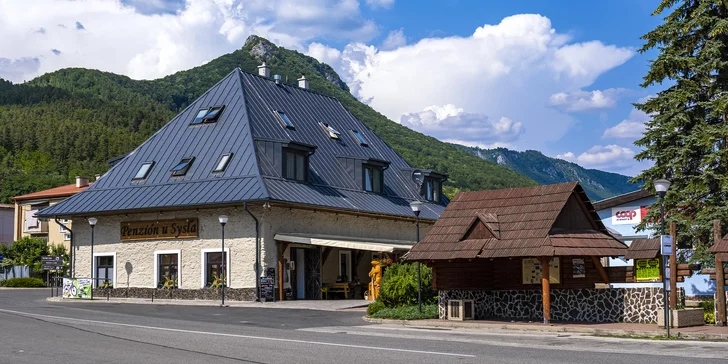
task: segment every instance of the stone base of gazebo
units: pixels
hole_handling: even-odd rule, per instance
[[[599,322],[656,323],[658,319],[657,310],[664,305],[662,288],[644,288],[574,289],[554,289],[550,291],[551,305],[551,320],[567,322]],[[478,290],[440,290],[438,299],[440,319],[447,319],[447,304],[449,300],[469,299],[474,301],[475,309],[475,319],[489,319],[543,321],[542,290],[498,290],[494,291]],[[679,287],[678,296],[684,295],[684,290]]]

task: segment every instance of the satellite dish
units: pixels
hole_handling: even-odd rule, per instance
[[[419,186],[421,186],[424,181],[424,175],[422,171],[420,170],[414,170],[412,173],[412,181],[416,183]]]

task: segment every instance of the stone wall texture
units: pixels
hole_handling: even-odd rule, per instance
[[[653,323],[657,322],[657,311],[663,304],[663,290],[659,288],[612,288],[608,289],[555,289],[551,291],[551,321],[588,322],[608,322]],[[461,290],[439,291],[439,315],[441,319],[447,319],[447,302],[452,299],[471,299],[475,301],[475,319],[493,319],[543,321],[543,308],[540,290],[477,291]]]
[[[102,299],[105,297],[118,298],[168,299],[199,300],[221,300],[221,289],[201,288],[203,289],[166,289],[144,288],[117,288],[113,289],[94,289],[94,297]],[[225,291],[225,299],[236,301],[251,301],[255,300],[255,288],[244,288],[240,289],[228,288]]]

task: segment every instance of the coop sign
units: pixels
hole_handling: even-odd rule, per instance
[[[636,224],[640,223],[643,217],[642,214],[642,208],[639,206],[634,206],[632,207],[626,207],[612,208],[612,225],[619,225]]]
[[[199,227],[197,218],[190,218],[188,219],[158,220],[150,221],[140,221],[122,222],[120,229],[120,237],[122,241],[127,240],[145,240],[168,239],[194,238],[198,237]]]

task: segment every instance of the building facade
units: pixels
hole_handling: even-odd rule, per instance
[[[415,224],[410,202],[422,200],[421,231],[425,234],[449,202],[440,189],[447,176],[430,170],[415,169],[334,99],[308,90],[308,81],[302,77],[298,87],[282,84],[280,78],[272,77],[264,64],[257,75],[235,70],[210,89],[135,150],[114,163],[113,167],[87,190],[41,212],[41,216],[74,220],[74,276],[92,278],[140,296],[155,288],[174,287],[173,294],[191,298],[207,298],[224,281],[234,299],[319,299],[323,292],[360,297],[368,283],[373,260],[387,256],[395,259],[415,244]]]
[[[0,204],[0,244],[11,244],[14,239],[14,218],[15,214],[14,209],[14,205],[10,204]]]
[[[53,219],[45,219],[38,216],[38,212],[45,208],[52,206],[86,189],[90,183],[88,178],[84,177],[77,177],[75,183],[15,197],[14,199],[14,222],[12,232],[12,240],[18,240],[24,237],[31,237],[45,240],[51,245],[64,245],[66,249],[70,249],[71,237],[71,232],[67,229],[71,227],[71,221],[67,219],[59,219],[58,222]]]
[[[652,231],[637,231],[637,227],[647,215],[649,208],[658,202],[657,196],[649,191],[640,190],[634,192],[595,202],[594,206],[603,224],[619,239],[629,245],[635,240],[653,238]],[[686,296],[713,296],[715,288],[708,275],[694,274],[690,277],[686,277],[684,282],[677,283],[678,287],[684,288]],[[634,266],[634,261],[622,257],[608,258],[607,267]],[[660,280],[650,283],[617,283],[611,285],[614,287],[663,287]]]

